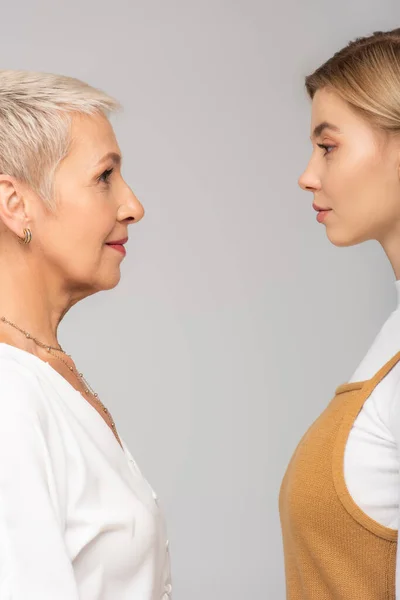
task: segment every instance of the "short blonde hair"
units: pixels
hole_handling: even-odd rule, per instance
[[[71,117],[73,113],[91,114],[102,113],[108,117],[109,113],[120,108],[120,104],[113,98],[101,91],[75,78],[55,74],[15,70],[0,70],[0,173],[7,174],[29,185],[43,200],[50,210],[55,209],[54,186],[54,175],[58,165],[67,154],[70,144]]]
[[[386,32],[377,31],[368,36],[358,38],[353,41],[336,53],[313,73],[305,78],[305,86],[311,100],[317,91],[324,88],[334,91],[375,128],[388,133],[400,133],[400,27]]]

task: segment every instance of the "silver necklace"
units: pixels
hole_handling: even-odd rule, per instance
[[[64,363],[67,367],[77,378],[80,383],[82,383],[85,389],[85,393],[90,394],[94,397],[95,401],[99,404],[103,412],[109,417],[112,430],[120,445],[122,446],[119,436],[117,432],[116,426],[111,414],[102,402],[97,394],[90,385],[82,373],[78,371],[72,366],[67,363],[61,356],[57,355],[54,351],[58,351],[61,352],[72,359],[72,357],[63,350],[61,346],[59,348],[43,343],[26,331],[4,317],[2,315],[1,321],[13,327],[25,335],[25,337],[32,340],[39,346],[45,349],[50,354]]]

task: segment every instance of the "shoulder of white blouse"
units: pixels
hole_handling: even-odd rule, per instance
[[[46,395],[41,385],[40,380],[35,370],[23,364],[12,358],[0,356],[0,413],[3,417],[11,412],[16,413],[22,410],[24,414],[32,414],[41,415],[45,411],[46,401]]]

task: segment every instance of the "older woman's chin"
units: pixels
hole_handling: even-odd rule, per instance
[[[92,280],[90,284],[86,286],[92,291],[88,292],[92,294],[102,291],[110,290],[117,286],[121,278],[121,273],[119,268],[110,271],[106,273],[103,273]]]
[[[113,277],[109,277],[104,279],[102,283],[102,290],[108,290],[112,289],[117,286],[121,278],[121,273],[118,269],[118,272],[113,275]]]

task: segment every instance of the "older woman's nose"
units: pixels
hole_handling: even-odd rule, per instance
[[[119,220],[124,220],[128,219],[132,220],[136,222],[140,221],[143,217],[145,213],[143,206],[134,193],[129,187],[128,189],[126,198],[124,202],[119,209]]]

